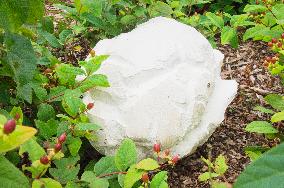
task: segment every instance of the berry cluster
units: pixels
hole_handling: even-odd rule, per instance
[[[280,54],[277,52],[284,50],[284,32],[279,39],[273,38],[270,42],[269,41],[267,45],[271,48],[271,50],[277,53],[277,54],[271,57],[271,56],[266,57],[264,63],[264,65],[270,68],[275,68],[276,64],[279,64],[280,62]]]
[[[175,165],[178,161],[180,159],[179,156],[180,155],[170,156],[170,151],[171,150],[167,149],[162,152],[161,151],[161,144],[157,143],[155,145],[154,143],[153,149],[156,154],[157,154],[158,158],[158,160],[162,159],[168,162],[168,164],[170,164]]]
[[[67,136],[65,132],[64,133],[60,135],[57,139],[57,143],[54,145],[53,149],[50,150],[54,152],[49,152],[49,154],[41,157],[40,160],[41,163],[45,165],[49,164],[49,163],[53,156],[57,153],[62,149],[62,145],[66,140]]]

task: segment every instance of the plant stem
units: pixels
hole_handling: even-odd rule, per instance
[[[112,172],[112,173],[100,175],[101,176],[97,176],[97,178],[102,178],[114,175],[119,174],[127,174],[127,172]]]

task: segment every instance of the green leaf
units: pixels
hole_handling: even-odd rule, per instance
[[[266,6],[260,5],[246,5],[243,11],[246,12],[250,12],[248,13],[254,12],[252,13],[262,12],[266,12],[268,10]]]
[[[262,40],[266,34],[266,33],[270,31],[270,28],[263,25],[258,25],[260,24],[256,25],[255,26],[255,27],[250,28],[246,30],[245,34],[243,36],[243,40],[245,41],[251,38],[253,38],[255,40]]]
[[[91,57],[90,59],[86,61],[82,61],[79,63],[81,67],[82,66],[86,71],[87,75],[90,75],[97,71],[100,67],[103,61],[104,61],[110,56],[108,55],[101,55],[99,56]]]
[[[279,122],[284,120],[284,111],[280,111],[282,112],[275,113],[271,118],[271,122],[276,123],[274,122]]]
[[[135,24],[137,20],[137,18],[135,16],[131,15],[126,15],[122,17],[120,21],[123,25],[128,25]]]
[[[172,8],[167,4],[161,1],[156,1],[156,2],[150,5],[149,9],[149,13],[151,17],[161,16],[170,17],[170,16],[173,12]]]
[[[117,168],[122,171],[125,171],[127,168],[136,163],[137,159],[137,156],[136,147],[134,143],[131,139],[124,139],[122,142],[122,144],[118,149],[115,156],[115,163]]]
[[[213,24],[219,28],[222,29],[224,26],[224,21],[222,17],[221,16],[217,16],[216,14],[209,12],[208,13],[207,11],[206,16],[211,22]]]
[[[41,187],[48,188],[62,188],[61,184],[58,182],[50,178],[41,178],[39,179],[35,179],[32,184],[32,188],[43,188]]]
[[[262,113],[272,114],[276,113],[274,111],[261,106],[257,106],[252,110],[263,112]]]
[[[276,94],[270,94],[265,97],[265,101],[269,104],[274,108],[281,111],[284,110],[284,101],[283,96]]]
[[[136,163],[136,168],[138,169],[150,171],[148,170],[154,170],[160,167],[160,166],[157,161],[150,158],[146,158],[148,159],[145,159],[141,161],[137,164]]]
[[[85,131],[96,131],[102,128],[98,125],[93,123],[79,123],[74,127],[78,130]]]
[[[5,30],[16,31],[22,24],[27,23],[34,23],[43,16],[44,10],[44,1],[40,0],[32,0],[34,1],[27,0],[23,0],[19,1],[15,0],[6,0],[4,1],[0,1],[0,27],[4,28]]]
[[[80,96],[83,94],[78,90],[71,90],[69,89],[65,91],[62,102],[62,105],[65,110],[70,116],[74,117],[81,111],[85,109],[85,105],[81,99]]]
[[[72,86],[75,84],[75,80],[76,76],[80,75],[84,75],[84,70],[80,68],[72,66],[73,65],[67,64],[60,64],[55,68],[56,74],[58,78],[61,85]]]
[[[220,175],[216,173],[212,173],[206,172],[201,174],[200,174],[198,178],[199,181],[204,182],[202,181],[207,181],[208,179],[217,177]]]
[[[1,138],[0,139],[4,139],[0,141],[0,153],[6,152],[8,151],[16,148],[30,139],[35,135],[37,131],[34,128],[30,127],[17,125],[15,131],[10,134]],[[2,129],[1,132],[0,134],[2,134]]]
[[[47,121],[53,118],[55,118],[55,111],[53,107],[51,105],[47,104],[40,104],[39,107],[37,115],[37,118],[42,121]]]
[[[227,171],[228,167],[227,163],[226,165],[226,160],[224,156],[223,155],[219,155],[215,161],[215,163],[214,170],[217,174],[222,175]]]
[[[9,188],[28,188],[30,187],[28,179],[27,179],[23,173],[5,158],[4,156],[0,155],[0,170],[1,168],[0,175],[0,183],[2,187]]]
[[[75,157],[63,158],[59,160],[55,160],[54,162],[56,166],[56,168],[51,168],[49,169],[49,173],[58,181],[63,184],[67,183],[69,181],[75,180],[77,179],[77,175],[80,169],[80,165],[76,165],[79,159],[78,155],[77,157]]]
[[[19,156],[20,155],[22,156],[24,152],[27,152],[29,155],[29,159],[33,162],[40,159],[42,156],[46,154],[44,149],[38,144],[35,138],[33,138],[29,140],[20,146],[19,152]]]
[[[46,122],[38,120],[35,120],[36,127],[39,129],[39,135],[48,140],[49,139],[53,136],[56,135],[59,122],[53,119],[51,119]]]
[[[65,43],[69,38],[71,38],[73,33],[72,30],[63,30],[59,35],[59,39],[62,44],[66,44]]]
[[[10,114],[12,117],[15,117],[17,113],[20,117],[17,121],[17,124],[22,124],[23,120],[23,113],[20,107],[18,107],[14,106],[11,111]]]
[[[279,4],[275,4],[272,8],[272,11],[275,16],[276,16],[277,20],[283,20],[284,18],[284,13],[283,15],[284,10],[284,6],[283,2],[282,4],[277,3]]]
[[[266,134],[274,133],[278,133],[278,130],[274,128],[271,124],[265,121],[254,121],[250,123],[246,126],[245,130],[249,132],[263,133]]]
[[[42,18],[41,22],[41,26],[42,30],[43,30],[49,33],[54,33],[54,30],[53,17],[49,16],[46,16]]]
[[[63,45],[60,44],[58,39],[52,34],[46,31],[38,31],[41,36],[53,47],[55,48],[59,48]]]
[[[97,177],[98,176],[99,176],[103,174],[107,174],[118,171],[118,170],[115,166],[115,160],[114,156],[105,156],[107,157],[103,157],[95,164],[94,169],[94,171]],[[113,176],[109,177],[112,178],[113,178]]]
[[[168,176],[166,171],[163,171],[159,172],[159,173],[155,175],[150,184],[150,187],[161,188],[168,188],[167,180]]]
[[[230,20],[230,22],[231,26],[235,28],[247,26],[255,25],[255,23],[250,21],[248,21],[248,14],[243,14],[239,15],[233,15]]]
[[[250,157],[251,161],[257,160],[262,154],[263,153],[267,151],[269,149],[265,148],[256,146],[249,146],[251,147],[246,147],[245,150],[245,154]]]
[[[283,162],[284,164],[284,159],[283,155],[284,151],[284,144],[280,144],[280,145],[263,154],[259,159],[253,162],[247,167],[246,168],[237,179],[236,183],[234,184],[234,188],[250,188],[255,187],[259,188],[278,187],[281,185],[284,185],[284,178],[283,180],[284,169]]]
[[[67,146],[72,156],[76,156],[78,153],[81,147],[82,143],[81,139],[78,137],[74,137],[70,138],[72,137],[68,138],[70,137],[67,138],[71,140],[68,141],[68,145]]]
[[[127,173],[124,177],[123,184],[124,184],[124,188],[132,188],[135,183],[140,180],[142,176],[145,172],[146,171],[136,169],[134,164],[133,166],[132,166],[128,169]]]
[[[14,34],[5,34],[5,44],[7,48],[7,60],[8,64],[5,66],[9,66],[10,68],[13,72],[13,78],[14,80],[17,84],[17,95],[25,100],[30,103],[32,102],[32,89],[30,85],[28,85],[32,80],[35,74],[37,62],[37,59],[34,51],[30,41],[24,37],[20,35]]]
[[[82,175],[81,180],[84,181],[91,183],[89,185],[90,188],[107,188],[109,187],[109,183],[107,179],[101,178],[97,178],[93,172],[89,171],[85,171]]]
[[[51,87],[50,92],[48,96],[48,101],[53,102],[57,101],[61,101],[63,97],[64,93],[66,89],[67,88],[63,86],[60,86],[56,87],[52,88]]]
[[[228,188],[228,184],[224,183],[225,182],[221,182],[213,181],[212,184],[212,188]]]
[[[236,29],[228,26],[227,26],[223,27],[223,28],[221,32],[221,42],[223,45],[226,44],[230,44],[232,47],[237,48],[238,46],[238,38]]]
[[[41,85],[39,84],[31,84],[31,86],[34,92],[38,99],[42,100],[41,101],[45,100],[47,96],[47,92],[45,88],[41,87]]]
[[[106,76],[104,75],[99,74],[96,74],[89,76],[87,79],[82,82],[78,88],[79,90],[80,88],[80,91],[84,93],[85,92],[98,86],[103,87],[108,87],[110,86]]]

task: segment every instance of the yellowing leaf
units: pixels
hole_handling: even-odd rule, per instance
[[[0,153],[6,152],[10,150],[14,149],[18,147],[22,144],[29,140],[31,138],[36,134],[37,130],[31,127],[23,126],[16,126],[16,128],[14,132],[8,135],[3,135],[2,139],[1,137],[0,140]]]
[[[145,159],[139,162],[136,166],[137,169],[148,170],[154,170],[160,167],[160,166],[157,161],[154,160],[150,158],[146,158],[148,159]]]

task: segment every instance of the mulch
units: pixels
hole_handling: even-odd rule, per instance
[[[208,167],[202,162],[201,157],[210,158],[214,161],[217,156],[221,154],[225,156],[229,167],[224,177],[220,178],[219,181],[226,182],[232,184],[238,176],[251,161],[245,154],[244,150],[246,146],[256,146],[271,147],[275,145],[280,141],[276,140],[268,140],[262,135],[249,133],[244,130],[245,126],[250,122],[256,120],[269,120],[268,116],[253,110],[256,105],[265,105],[264,96],[270,93],[284,93],[284,90],[278,78],[271,76],[263,64],[263,59],[267,56],[271,54],[265,43],[251,41],[240,44],[239,49],[233,49],[228,46],[219,46],[218,49],[225,54],[224,63],[222,69],[222,79],[235,79],[239,85],[238,94],[228,107],[225,114],[225,119],[208,140],[206,143],[201,146],[191,155],[183,159],[173,168],[169,170],[169,181],[170,187],[177,188],[205,188],[210,187],[209,182],[202,183],[198,181],[198,176],[202,173],[207,171]]]

